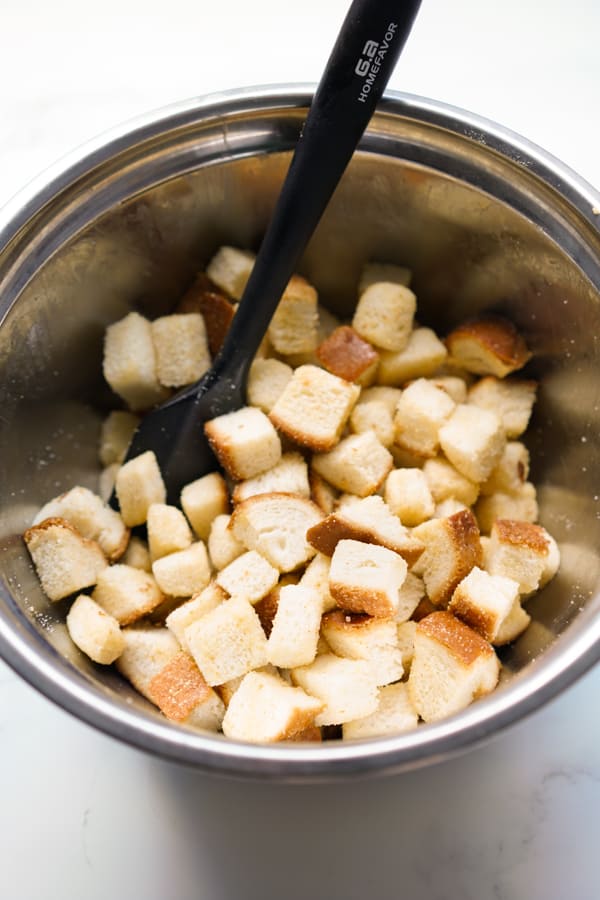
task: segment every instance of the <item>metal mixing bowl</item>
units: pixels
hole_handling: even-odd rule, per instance
[[[92,145],[27,188],[0,215],[0,654],[20,675],[58,704],[90,724],[147,751],[217,772],[293,779],[395,771],[426,764],[474,745],[544,704],[589,668],[600,656],[600,462],[597,438],[600,415],[600,196],[564,166],[523,139],[473,115],[413,96],[387,94],[305,255],[301,271],[318,286],[322,300],[336,312],[352,308],[359,269],[370,258],[406,264],[413,268],[420,322],[443,330],[470,314],[493,309],[513,319],[536,355],[528,373],[540,380],[539,400],[529,435],[533,479],[539,487],[541,521],[559,541],[563,562],[558,576],[528,605],[534,621],[526,633],[502,654],[504,681],[494,694],[447,721],[388,739],[316,745],[250,746],[170,724],[113,672],[94,665],[73,647],[64,627],[65,605],[47,603],[20,536],[44,501],[77,483],[97,487],[97,445],[101,415],[115,403],[100,377],[104,327],[134,308],[152,316],[166,312],[221,243],[255,248],[260,240],[310,100],[310,89],[285,87],[229,93],[159,111]]]

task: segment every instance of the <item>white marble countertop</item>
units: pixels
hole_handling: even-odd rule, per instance
[[[104,900],[110,896],[150,900],[302,900],[306,897],[451,900],[593,900],[596,896],[597,812],[600,802],[600,669],[596,669],[549,706],[489,744],[458,759],[397,778],[332,785],[281,786],[216,779],[147,756],[97,733],[52,705],[0,664],[0,876],[6,900]],[[272,82],[317,81],[347,6],[346,0],[307,0],[292,7],[268,0],[218,2],[110,0],[89,8],[70,0],[3,0],[0,39],[0,203],[63,153],[119,121],[173,101],[231,87]],[[551,151],[596,186],[600,186],[600,121],[598,114],[600,7],[595,0],[506,0],[502,5],[478,0],[423,0],[423,9],[389,87],[448,101],[501,122]]]

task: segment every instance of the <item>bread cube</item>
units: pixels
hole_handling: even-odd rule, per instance
[[[559,568],[561,559],[561,553],[558,544],[552,535],[543,527],[544,536],[547,542],[548,552],[545,558],[545,564],[540,579],[539,588],[544,587],[556,574]]]
[[[224,704],[218,695],[206,682],[191,656],[186,651],[180,651],[152,678],[147,687],[147,696],[161,711],[169,719],[178,723],[210,731],[219,731],[225,711]]]
[[[447,353],[445,345],[441,342],[432,329],[421,327],[414,329],[410,334],[406,345],[401,351],[382,351],[377,376],[378,383],[382,385],[400,386],[411,380],[433,375],[446,359]]]
[[[360,614],[351,614],[338,609],[324,615],[321,626],[322,634],[332,651],[340,657],[366,660],[371,667],[377,686],[383,686],[399,680],[403,674],[402,657],[397,638],[397,623],[391,618],[376,618]]]
[[[416,297],[408,287],[390,282],[372,283],[360,296],[352,320],[353,329],[364,339],[379,348],[390,351],[402,351],[407,345],[412,328],[416,305]]]
[[[32,559],[43,590],[51,601],[58,601],[74,593],[95,585],[100,574],[108,567],[106,558],[100,547],[95,541],[83,538],[71,524],[62,518],[48,518],[25,531],[23,538]]]
[[[313,559],[309,562],[300,579],[299,584],[304,587],[315,589],[321,598],[322,612],[326,612],[337,607],[337,603],[330,593],[329,586],[330,558],[322,553],[317,552]]]
[[[210,581],[211,573],[207,550],[205,545],[201,540],[192,544],[185,549],[171,553],[156,560],[152,565],[152,572],[160,588],[165,594],[175,597],[190,597],[204,589]]]
[[[159,382],[166,387],[179,388],[197,381],[210,369],[211,361],[204,319],[200,313],[190,313],[188,314],[172,314],[158,318],[151,323],[152,333],[156,357],[156,369]]]
[[[113,492],[116,480],[116,477],[120,467],[120,463],[113,463],[102,469],[98,478],[98,490],[97,492],[101,499],[106,503],[109,501]]]
[[[379,385],[374,385],[367,388],[362,389],[356,405],[368,404],[373,402],[382,403],[386,406],[390,414],[393,418],[399,400],[402,394],[401,388]]]
[[[176,314],[198,313],[202,315],[206,330],[208,347],[212,358],[218,354],[231,323],[235,312],[235,305],[218,291],[217,285],[213,282],[203,273],[199,273],[195,281],[178,303],[174,310]]]
[[[350,416],[350,426],[352,431],[359,434],[370,430],[374,432],[379,442],[385,447],[389,449],[394,442],[395,432],[393,417],[385,403],[381,401],[373,401],[369,403],[356,404]]]
[[[331,559],[329,582],[329,590],[341,608],[350,612],[365,613],[369,615],[385,618],[396,614],[399,606],[399,591],[406,577],[407,571],[407,564],[401,556],[393,551],[378,545],[365,543],[354,540],[341,540],[337,545]]]
[[[474,509],[482,533],[490,533],[496,520],[501,519],[509,519],[534,523],[538,518],[539,513],[535,486],[530,482],[526,480],[519,489],[509,493],[500,491],[495,492],[487,496],[481,496],[477,502]]]
[[[177,507],[156,502],[149,507],[147,517],[147,531],[150,556],[153,561],[174,552],[185,549],[192,544],[192,532],[184,515]]]
[[[35,517],[33,524],[36,525],[50,518],[60,518],[72,525],[82,537],[96,542],[109,560],[113,561],[121,557],[125,551],[129,538],[129,531],[119,514],[105,503],[100,497],[85,487],[78,486],[46,503]]]
[[[509,441],[505,446],[504,450],[497,464],[492,471],[486,481],[481,484],[481,493],[485,495],[491,495],[495,493],[519,494],[529,475],[529,451],[523,443],[515,441]]]
[[[278,463],[281,457],[281,443],[275,429],[265,414],[261,411],[252,407],[244,407],[233,412],[222,415],[206,422],[204,426],[204,430],[212,449],[223,467],[234,480],[240,480],[252,477],[271,468]]]
[[[181,506],[195,533],[200,540],[207,541],[214,519],[218,516],[229,512],[229,497],[226,483],[222,475],[217,472],[212,472],[184,486],[181,492]]]
[[[426,461],[423,466],[423,475],[429,488],[432,497],[436,504],[451,498],[459,501],[465,506],[470,506],[475,503],[479,494],[479,485],[468,478],[460,472],[444,457],[439,456]]]
[[[468,402],[482,408],[496,413],[500,418],[505,432],[508,438],[516,438],[523,434],[528,426],[536,396],[537,382],[532,380],[510,379],[501,380],[493,376],[486,376],[477,381],[468,391]]]
[[[189,650],[185,636],[185,631],[187,627],[218,606],[228,598],[227,592],[212,580],[201,592],[177,607],[166,617],[165,625],[174,635],[184,650]]]
[[[513,323],[500,317],[487,316],[477,319],[469,320],[451,331],[447,336],[445,342],[453,363],[469,372],[480,375],[491,375],[501,378],[523,367],[531,357],[530,353],[523,338],[519,333]]]
[[[322,609],[322,597],[316,589],[298,584],[283,586],[279,593],[277,607],[268,640],[267,651],[269,662],[278,667],[291,668],[310,664],[316,658]]]
[[[434,457],[438,450],[440,429],[449,419],[455,408],[455,403],[445,391],[436,387],[426,379],[420,378],[408,385],[402,393],[397,405],[394,422],[396,431],[395,441],[403,448],[424,457]]]
[[[303,365],[295,370],[292,377],[271,410],[269,417],[271,421],[279,431],[300,445],[316,451],[327,451],[336,445],[360,391],[359,386],[350,383],[324,370],[312,365]]]
[[[216,583],[231,596],[241,596],[252,604],[263,598],[276,585],[279,578],[279,571],[262,556],[253,549],[240,555],[216,575]]]
[[[67,629],[72,640],[79,649],[95,662],[104,665],[110,664],[116,660],[125,647],[125,642],[122,636],[118,621],[104,610],[87,595],[81,594],[76,599],[71,606],[66,619]]]
[[[315,718],[315,724],[321,726],[335,724],[339,724],[369,715],[376,710],[378,702],[378,692],[372,668],[367,661],[341,658],[333,654],[321,654],[310,665],[292,669],[291,673],[293,682],[301,687],[311,696],[318,699],[325,705]]]
[[[434,518],[447,518],[457,513],[469,508],[465,503],[455,498],[449,497],[436,504],[434,514]]]
[[[393,459],[389,451],[381,445],[373,431],[369,431],[359,434],[354,434],[342,439],[334,449],[324,453],[314,454],[312,461],[314,470],[339,490],[365,497],[377,491],[393,467]]]
[[[153,342],[151,322],[136,312],[131,312],[121,320],[108,326],[105,333],[103,367],[104,377],[114,392],[120,396],[133,411],[148,409],[166,399],[170,393],[158,381],[155,351]]]
[[[236,504],[258,494],[276,492],[294,494],[308,498],[310,497],[310,489],[308,477],[308,467],[302,455],[296,451],[283,454],[279,462],[270,469],[250,479],[245,480],[236,484],[233,490],[233,500]]]
[[[216,285],[236,300],[240,300],[253,267],[255,259],[254,253],[229,246],[221,246],[206,266],[206,274]]]
[[[358,295],[360,296],[367,288],[376,283],[385,282],[402,285],[408,287],[410,286],[412,273],[409,268],[390,263],[372,262],[364,264],[359,278],[358,287]]]
[[[155,454],[150,450],[122,464],[117,474],[115,488],[122,518],[126,525],[130,527],[145,524],[149,507],[154,503],[166,503],[166,490]]]
[[[499,575],[512,579],[518,583],[520,593],[526,595],[537,590],[545,570],[550,548],[546,530],[540,526],[527,522],[503,519],[498,519],[491,528],[489,550],[487,556],[488,571],[493,575]]]
[[[109,413],[102,423],[101,430],[99,452],[99,459],[103,466],[107,467],[115,463],[122,464],[134,433],[141,420],[138,416],[128,411],[122,410],[116,410]]]
[[[399,592],[398,608],[394,616],[395,623],[401,623],[409,619],[413,614],[425,596],[425,586],[422,578],[409,570]]]
[[[159,605],[163,599],[162,593],[153,576],[147,572],[122,564],[116,564],[105,569],[99,575],[91,598],[108,613],[114,616],[121,626],[129,625],[149,613]]]
[[[137,626],[122,629],[122,633],[125,643],[125,648],[116,661],[116,666],[119,672],[132,683],[138,692],[149,699],[148,688],[153,679],[179,654],[181,649],[176,639],[167,628],[158,628],[154,626]]]
[[[292,687],[279,676],[265,672],[250,672],[244,678],[230,700],[223,722],[223,732],[229,738],[256,743],[269,743],[293,739],[310,727],[323,706],[321,701],[309,695],[299,687]]]
[[[247,549],[257,551],[281,572],[292,572],[313,557],[316,552],[306,539],[307,530],[322,519],[322,513],[316,505],[306,498],[282,493],[270,493],[253,496],[236,506],[231,518],[230,526],[235,537],[245,545]]]
[[[405,675],[409,674],[414,652],[414,644],[417,622],[413,620],[409,620],[403,622],[397,623],[397,638],[398,644],[401,654],[403,668]]]
[[[418,562],[418,573],[422,574],[429,599],[436,606],[446,606],[459,582],[476,566],[482,562],[482,552],[479,531],[475,517],[470,510],[466,509],[446,518],[433,519],[423,523],[413,530],[413,535],[425,544],[425,549]]]
[[[311,352],[316,349],[318,342],[318,334],[317,291],[302,276],[294,275],[290,280],[279,302],[268,328],[268,337],[275,351],[283,355]]]
[[[328,371],[348,381],[355,382],[362,385],[369,385],[374,381],[379,361],[379,355],[370,343],[359,336],[355,330],[349,326],[343,325],[335,329],[317,348],[316,354],[318,359]]]
[[[221,684],[246,673],[267,663],[267,641],[258,616],[252,606],[244,598],[236,597],[224,602],[185,629],[185,639],[191,653],[208,684],[212,686]]]
[[[236,538],[229,526],[231,519],[230,515],[224,514],[216,517],[213,521],[208,540],[208,549],[211,563],[215,569],[220,570],[224,568],[243,553],[246,549],[243,543]]]
[[[453,399],[455,403],[466,403],[468,398],[467,383],[464,377],[456,375],[449,375],[439,374],[433,376],[428,379],[433,385],[445,391]]]
[[[363,739],[390,736],[412,730],[418,726],[418,716],[412,704],[407,685],[403,683],[395,683],[381,688],[379,694],[379,702],[375,711],[369,716],[346,723],[342,726],[342,734],[344,739]]]
[[[507,616],[503,620],[492,643],[496,646],[502,646],[515,640],[527,629],[531,621],[531,617],[523,608],[521,604],[521,598],[518,597]]]
[[[327,515],[332,512],[335,506],[338,495],[338,491],[317,473],[311,465],[308,475],[310,488],[310,497],[323,513]]]
[[[425,722],[434,722],[454,714],[466,707],[474,700],[492,691],[497,683],[499,675],[499,662],[492,646],[479,635],[447,611],[433,612],[418,623],[415,635],[414,654],[408,684],[409,694],[415,710]]]
[[[506,443],[506,439],[500,419],[494,412],[466,404],[458,404],[446,422],[439,430],[439,439],[442,449],[449,460],[464,476],[474,482],[481,482],[487,479],[501,458]]]
[[[435,506],[431,491],[423,470],[412,468],[400,468],[391,470],[386,480],[384,491],[384,498],[390,509],[400,520],[403,525],[410,527],[418,525],[433,515]]]
[[[129,566],[150,572],[152,563],[148,546],[146,542],[141,538],[133,535],[130,539],[126,551],[119,561]]]
[[[471,571],[457,586],[448,605],[448,609],[487,640],[493,642],[496,638],[501,626],[510,613],[515,603],[519,601],[519,584],[512,579],[497,575],[492,575],[476,566]]]
[[[248,377],[247,388],[247,401],[249,405],[257,407],[267,414],[269,413],[283,392],[293,375],[293,368],[282,361],[272,358],[261,359],[257,358],[251,364]]]

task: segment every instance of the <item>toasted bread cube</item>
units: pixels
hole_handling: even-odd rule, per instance
[[[116,493],[120,508],[122,518],[126,525],[130,527],[146,523],[148,508],[154,503],[166,503],[166,490],[155,454],[151,451],[147,451],[123,464],[118,471],[115,486]]]
[[[294,668],[291,673],[293,682],[301,687],[310,695],[321,701],[325,705],[315,718],[315,724],[320,726],[334,724],[339,724],[369,715],[378,707],[378,692],[372,668],[366,660],[354,660],[341,658],[333,654],[321,654],[308,666]]]
[[[215,569],[220,570],[224,568],[243,553],[246,549],[243,543],[236,538],[233,532],[229,527],[231,516],[227,514],[223,514],[216,517],[213,521],[208,540],[208,549],[211,562]]]
[[[468,478],[460,472],[445,458],[439,456],[428,460],[424,463],[422,471],[432,497],[436,504],[451,498],[459,501],[465,506],[470,506],[476,501],[479,494],[479,485]]]
[[[418,562],[418,571],[423,577],[428,597],[435,606],[446,606],[459,582],[470,572],[473,567],[481,564],[482,554],[479,531],[475,517],[470,510],[466,509],[446,518],[432,519],[416,527],[412,534],[425,544],[425,549]]]
[[[381,401],[373,401],[369,403],[356,404],[350,416],[350,426],[352,431],[359,434],[369,430],[374,432],[379,442],[385,447],[389,449],[394,442],[395,432],[393,417],[385,403]]]
[[[98,495],[106,504],[109,500],[115,487],[116,477],[120,467],[120,463],[113,463],[102,469],[98,478]]]
[[[393,551],[378,545],[365,543],[354,540],[341,540],[336,547],[331,560],[329,588],[331,594],[342,608],[350,612],[365,613],[372,616],[385,617],[393,616],[397,613],[399,605],[399,592],[407,573],[407,564],[401,556]]]
[[[439,439],[442,449],[449,460],[464,476],[474,482],[481,482],[486,480],[501,458],[506,443],[506,439],[500,419],[494,412],[465,404],[458,404],[446,422],[439,430]]]
[[[87,595],[81,594],[74,601],[67,615],[66,624],[70,637],[78,648],[96,663],[107,665],[115,661],[124,649],[125,643],[119,624],[116,619],[104,610]]]
[[[412,537],[380,496],[374,495],[345,504],[308,530],[307,539],[319,552],[331,556],[340,540],[349,539],[383,546],[401,555],[409,565],[415,562],[423,550],[423,545]]]
[[[403,667],[405,675],[409,674],[414,654],[414,644],[417,622],[413,620],[409,620],[403,622],[397,623],[397,639],[401,654]]]
[[[103,367],[104,377],[114,392],[120,396],[133,411],[145,410],[168,398],[168,391],[159,383],[156,368],[156,358],[152,335],[151,323],[137,312],[131,312],[121,320],[108,326],[105,333]]]
[[[396,623],[401,623],[409,619],[413,614],[425,596],[426,593],[423,579],[412,571],[409,571],[399,591],[399,597],[398,608],[394,616]]]
[[[329,588],[330,557],[317,552],[304,571],[300,579],[299,584],[304,587],[315,589],[320,595],[322,607],[322,613],[337,608],[337,603],[330,593]]]
[[[152,568],[153,574],[160,588],[165,594],[175,597],[190,597],[204,589],[210,581],[211,573],[207,550],[205,545],[201,540],[192,544],[185,549],[171,553],[153,562]]]
[[[223,701],[227,708],[233,696],[241,685],[246,675],[241,675],[216,687],[216,690]],[[285,684],[290,684],[290,680],[281,675],[276,667],[268,664],[253,671],[260,673],[265,673],[282,679]]]
[[[370,285],[360,296],[353,316],[352,325],[357,333],[376,347],[395,352],[403,350],[407,345],[412,328],[416,305],[416,297],[408,287],[390,282],[378,282]]]
[[[220,463],[234,480],[241,480],[252,477],[271,468],[278,463],[281,457],[281,443],[275,429],[265,414],[258,409],[251,407],[244,407],[233,412],[222,415],[206,422],[204,428],[208,440]]]
[[[519,490],[509,493],[498,491],[488,496],[481,496],[475,506],[475,511],[481,531],[485,533],[490,533],[496,520],[501,519],[510,519],[529,522],[533,523],[537,521],[539,513],[535,486],[531,482],[525,481]]]
[[[31,556],[43,590],[51,601],[58,601],[74,593],[94,585],[102,571],[107,568],[108,563],[104,554],[96,542],[82,537],[70,523],[61,518],[48,518],[28,529],[24,534],[24,541]]]
[[[358,295],[360,296],[367,288],[376,283],[385,282],[402,285],[408,287],[410,286],[412,273],[409,268],[390,263],[370,262],[364,265],[362,269],[358,284]]]
[[[519,584],[512,579],[497,575],[491,575],[475,565],[471,571],[457,586],[448,605],[448,609],[487,640],[492,642],[496,639],[501,626],[513,608],[514,604],[519,601]]]
[[[502,622],[499,628],[496,636],[492,642],[496,646],[502,646],[515,640],[527,629],[531,621],[531,616],[522,608],[520,596],[515,602],[509,613]]]
[[[174,635],[184,650],[189,650],[185,636],[185,631],[187,627],[217,607],[228,598],[227,592],[212,580],[202,591],[170,612],[165,621],[165,625]]]
[[[378,440],[373,431],[368,431],[360,434],[354,434],[342,439],[332,451],[313,455],[312,465],[315,471],[338,489],[364,498],[370,494],[375,493],[383,483],[393,466],[393,459],[390,453]]]
[[[223,733],[230,738],[257,743],[269,743],[293,739],[312,725],[323,706],[322,702],[310,696],[302,688],[290,686],[279,676],[265,672],[250,672],[244,678],[230,700],[223,722]]]
[[[322,609],[322,598],[316,589],[299,584],[295,585],[289,584],[280,589],[277,607],[268,641],[267,651],[269,662],[278,667],[289,668],[310,664],[316,658]]]
[[[546,566],[550,547],[546,530],[541,526],[527,522],[503,519],[497,519],[493,526],[490,535],[489,553],[487,558],[488,570],[492,575],[501,575],[514,580],[518,583],[520,593],[526,595],[538,589]]]
[[[401,351],[382,351],[377,376],[378,383],[382,385],[399,386],[411,380],[433,375],[444,362],[447,355],[446,347],[438,338],[433,330],[424,327],[414,328],[410,334],[406,345]]]
[[[390,509],[400,520],[403,525],[410,527],[418,525],[433,515],[435,507],[434,501],[427,480],[423,471],[415,468],[401,468],[392,470],[386,479],[384,491],[384,498]]]
[[[216,284],[209,279],[204,273],[199,273],[195,281],[178,303],[174,310],[176,314],[193,313],[200,313],[203,318],[206,330],[209,353],[214,357],[218,354],[235,313],[235,305],[219,292]]]
[[[486,376],[477,381],[468,391],[468,402],[482,408],[495,412],[500,418],[507,437],[513,439],[523,434],[528,426],[536,396],[537,382],[532,380],[512,379],[501,380],[493,376]]]
[[[257,407],[267,414],[269,413],[283,392],[293,375],[293,368],[282,361],[271,358],[257,358],[252,362],[249,372],[247,386],[247,401],[249,405]]]
[[[360,337],[352,327],[344,325],[335,329],[317,348],[316,355],[323,366],[330,372],[348,381],[356,382],[362,385],[368,385],[372,383],[375,377],[379,361],[379,355],[369,342]]]
[[[327,643],[336,655],[345,658],[366,660],[371,667],[377,686],[383,686],[399,680],[403,676],[402,656],[398,643],[396,622],[391,618],[375,618],[361,614],[350,614],[340,610],[335,610],[323,616],[321,627],[322,633]]]
[[[449,497],[436,504],[434,514],[434,518],[446,518],[470,508],[463,502],[453,497]]]
[[[236,484],[233,490],[233,500],[236,504],[251,497],[259,494],[276,492],[294,494],[308,498],[310,497],[310,489],[307,464],[301,454],[297,452],[283,453],[280,461],[270,469],[250,479],[245,480]]]
[[[314,556],[315,550],[308,542],[306,536],[307,530],[322,519],[322,513],[316,505],[306,498],[282,493],[270,493],[253,496],[239,504],[232,515],[230,525],[236,538],[242,542],[249,550],[256,550],[281,572],[291,572],[298,568]]]
[[[146,542],[141,538],[133,535],[130,539],[126,551],[119,561],[129,566],[149,572],[151,572],[152,563],[148,546]]]
[[[369,716],[345,723],[342,728],[343,739],[364,739],[377,737],[390,736],[412,730],[418,726],[418,716],[412,704],[406,683],[397,683],[384,686],[379,693],[379,701],[376,711]]]
[[[485,495],[491,495],[495,493],[519,494],[529,475],[529,451],[523,443],[515,441],[509,441],[505,446],[504,450],[497,464],[492,471],[486,481],[481,484],[481,493]]]
[[[478,634],[447,611],[439,611],[424,617],[416,627],[414,653],[408,684],[409,692],[414,708],[425,722],[434,722],[454,714],[466,707],[474,700],[492,691],[497,684],[499,673],[499,661],[491,645]]]
[[[240,300],[253,267],[255,259],[254,253],[229,246],[221,246],[206,267],[206,274],[216,285],[236,300]]]
[[[338,495],[337,490],[318,474],[311,465],[309,472],[310,497],[323,513],[327,515],[334,509]]]
[[[548,546],[548,552],[546,556],[544,568],[540,579],[539,588],[544,587],[556,574],[559,568],[561,559],[560,549],[554,537],[544,528],[543,530]]]
[[[177,641],[168,629],[151,626],[123,628],[122,635],[125,641],[125,648],[116,661],[116,666],[120,673],[131,682],[138,692],[149,699],[148,688],[153,679],[179,654],[181,649]]]
[[[163,599],[162,593],[153,576],[147,572],[122,564],[116,564],[105,569],[99,575],[93,592],[92,597],[106,612],[113,616],[122,626],[131,624],[156,608]]]
[[[156,357],[156,369],[159,382],[164,386],[179,388],[197,381],[207,372],[211,365],[211,360],[203,316],[197,312],[188,314],[172,314],[158,318],[151,323],[152,333]]]
[[[260,600],[274,588],[279,578],[279,571],[262,556],[253,549],[240,555],[216,575],[216,583],[231,596],[241,596],[252,604]]]
[[[341,324],[338,318],[325,307],[319,304],[317,308],[318,317],[317,330],[317,346],[322,342]],[[315,347],[313,350],[301,353],[290,354],[286,354],[286,361],[293,369],[303,365],[311,365],[320,366]]]
[[[426,460],[429,456],[410,451],[404,447],[402,447],[395,443],[389,448],[392,455],[395,467],[400,468],[422,468]]]
[[[36,525],[48,518],[57,518],[64,519],[76,529],[82,537],[97,542],[106,557],[112,561],[121,557],[125,551],[129,538],[129,532],[120,515],[103,501],[100,497],[85,487],[77,486],[45,504],[36,516],[33,524]]]
[[[493,375],[500,379],[522,367],[532,357],[523,338],[518,332],[513,323],[499,317],[490,316],[468,321],[451,331],[446,338],[446,345],[453,363],[469,372],[481,375]]]
[[[314,351],[318,343],[318,332],[317,291],[302,276],[294,275],[290,280],[279,302],[268,328],[268,337],[275,351],[283,355],[287,355]]]
[[[185,549],[192,544],[192,532],[184,515],[177,507],[156,502],[149,507],[147,517],[147,530],[150,556],[153,562],[158,559],[171,553]]]
[[[399,400],[402,394],[401,388],[379,385],[375,385],[367,388],[363,388],[357,402],[357,406],[374,402],[383,403],[387,408],[390,414],[393,418]]]
[[[267,641],[258,616],[252,606],[243,598],[237,597],[226,601],[186,628],[185,637],[190,651],[208,684],[212,686],[220,685],[267,663]]]
[[[134,433],[140,421],[140,417],[126,410],[116,410],[109,413],[102,423],[101,430],[99,452],[99,459],[103,466],[107,467],[114,463],[122,464]]]
[[[178,723],[210,731],[219,731],[225,711],[224,704],[218,695],[206,682],[191,656],[186,651],[180,651],[150,681],[147,688],[147,696],[161,711],[169,719]]]
[[[455,403],[443,389],[438,388],[426,379],[420,378],[410,384],[402,393],[397,405],[395,415],[396,443],[406,450],[424,457],[434,457],[438,450],[440,429],[450,418],[455,408]]]
[[[463,377],[456,375],[434,375],[428,379],[435,386],[446,391],[456,404],[466,403],[468,398],[468,388],[467,381]]]
[[[229,513],[229,498],[226,484],[222,475],[217,472],[212,472],[184,486],[181,492],[181,506],[195,533],[200,540],[206,541],[209,536],[213,522],[217,516]]]
[[[278,430],[300,445],[316,451],[327,451],[336,445],[360,391],[359,386],[350,383],[324,370],[312,365],[303,365],[295,370],[291,379],[271,410],[269,418]]]

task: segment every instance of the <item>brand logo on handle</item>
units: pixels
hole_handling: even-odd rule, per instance
[[[378,43],[369,39],[364,46],[361,57],[357,63],[355,69],[356,74],[360,77],[365,77],[368,73],[371,65],[371,61],[375,56],[379,47]]]
[[[370,40],[366,42],[354,70],[356,75],[364,80],[358,98],[359,102],[366,102],[368,95],[372,89],[384,61],[385,55],[396,35],[398,23],[390,23],[387,27],[385,35],[381,42]]]

